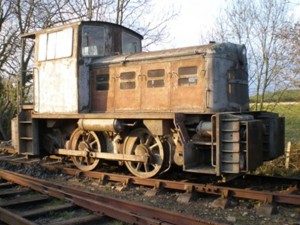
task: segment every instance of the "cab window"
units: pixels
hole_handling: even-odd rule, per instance
[[[130,54],[134,53],[141,52],[141,46],[140,39],[136,37],[125,32],[123,32],[122,35],[122,53],[125,54]]]
[[[63,30],[55,32],[47,33],[39,35],[38,58],[39,61],[48,60],[66,57],[70,57],[72,55],[73,37],[73,30],[72,28],[68,28]]]
[[[104,29],[103,27],[91,26],[83,26],[82,31],[82,56],[87,57],[91,57],[104,56],[105,48],[105,39],[104,35],[105,35]]]

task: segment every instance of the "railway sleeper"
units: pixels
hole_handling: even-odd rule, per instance
[[[197,198],[198,194],[197,192],[193,191],[189,192],[191,191],[187,191],[178,196],[177,201],[177,202],[186,204],[190,202],[195,200]]]
[[[145,196],[150,197],[151,197],[155,196],[163,190],[163,186],[162,182],[156,181],[158,182],[155,182],[152,189],[148,190],[145,194]]]
[[[71,203],[64,203],[66,204],[52,206],[48,206],[42,207],[35,209],[29,210],[22,212],[19,213],[20,216],[28,218],[31,217],[35,217],[43,215],[49,213],[51,210],[51,212],[65,210],[69,210],[75,207],[75,205]]]
[[[256,214],[263,216],[268,216],[268,217],[272,215],[277,213],[276,205],[273,203],[265,203],[267,204],[263,204],[256,208]]]
[[[216,199],[211,203],[211,205],[209,206],[216,208],[226,209],[227,208],[230,206],[231,202],[229,198],[220,197]]]
[[[45,224],[67,225],[74,224],[85,224],[90,223],[94,224],[103,221],[111,220],[107,218],[102,215],[99,215],[89,211],[83,210],[81,208],[70,202],[66,201],[61,202],[47,195],[41,194],[30,189],[26,188],[21,188],[21,191],[13,186],[2,185],[2,190],[0,192],[1,199],[0,204],[0,224],[4,223],[13,225],[18,224],[30,225]],[[70,213],[75,212],[79,214],[75,217],[67,218],[63,215],[70,212]],[[7,182],[3,184],[9,184]]]

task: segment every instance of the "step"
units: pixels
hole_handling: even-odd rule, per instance
[[[27,140],[32,141],[34,139],[31,137],[20,137],[21,140]]]
[[[30,121],[20,121],[21,124],[32,124],[32,123],[31,119]]]

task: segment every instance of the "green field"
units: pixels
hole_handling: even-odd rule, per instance
[[[279,91],[279,92],[266,93],[265,97],[264,98],[264,102],[299,102],[300,98],[300,90],[298,89],[294,89],[296,90],[287,90],[283,92]],[[250,96],[250,102],[253,103],[255,102],[256,98],[256,96]],[[259,98],[260,100],[261,96],[259,96]]]
[[[294,144],[299,144],[300,146],[300,104],[280,104],[276,106],[275,105],[274,112],[281,114],[279,115],[285,117],[285,138],[286,142],[290,141]]]

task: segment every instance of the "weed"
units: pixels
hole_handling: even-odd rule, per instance
[[[74,211],[50,211],[49,214],[50,217],[59,217],[63,218],[68,219],[72,218],[74,215]]]

